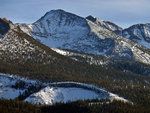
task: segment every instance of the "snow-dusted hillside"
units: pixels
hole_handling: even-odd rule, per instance
[[[144,47],[150,48],[150,23],[146,23],[148,24],[140,24],[134,25],[126,29],[120,31],[118,34],[122,35],[122,36],[134,41],[141,45],[146,46]]]
[[[117,70],[125,72],[129,72],[142,75],[150,75],[150,69],[149,65],[147,65],[143,63],[136,61],[126,60],[122,59],[122,61],[120,58],[120,60],[113,58],[113,59],[106,56],[98,55],[88,54],[75,51],[65,50],[54,48],[51,49],[62,55],[67,56],[76,61],[81,62],[86,62],[90,64],[99,65],[110,68],[113,68]],[[133,68],[134,67],[136,68]]]
[[[24,100],[32,103],[39,104],[39,103],[45,105],[51,105],[57,102],[64,102],[75,101],[81,99],[81,100],[94,99],[110,99],[110,101],[117,100],[128,102],[129,101],[125,99],[107,91],[103,89],[97,87],[93,85],[86,84],[77,82],[62,82],[46,83],[42,83],[38,81],[32,80],[27,79],[18,77],[14,75],[9,75],[0,73],[0,98],[3,99],[14,99],[21,95],[23,95],[30,89],[27,89],[31,86],[38,87],[38,86],[45,87],[39,91],[32,94]],[[21,84],[23,86],[20,86]],[[19,83],[20,85],[18,85]]]
[[[23,32],[17,27],[16,28],[9,30],[0,40],[0,60],[7,62],[11,62],[11,63],[15,62],[19,63],[22,62],[24,63],[30,60],[34,61],[35,62],[44,62],[48,63],[50,62],[50,58],[52,58],[50,54],[38,43],[34,39]]]
[[[50,47],[56,48],[69,49],[87,53],[91,53],[94,54],[107,56],[113,58],[123,59],[134,60],[145,63],[150,64],[150,54],[147,50],[145,53],[145,49],[136,43],[132,42],[131,40],[127,39],[115,34],[115,33],[100,26],[86,19],[70,13],[66,12],[62,10],[53,10],[49,12],[48,12],[40,19],[34,23],[32,24],[21,24],[19,25],[22,30],[36,39],[46,45]]]
[[[55,48],[51,48],[52,50],[62,55],[67,56],[76,61],[82,62],[86,62],[90,64],[101,65],[105,65],[105,67],[108,63],[109,62],[107,58],[108,58],[108,57],[97,55],[99,56],[96,56],[92,54],[78,53],[80,52],[74,51],[64,50]]]

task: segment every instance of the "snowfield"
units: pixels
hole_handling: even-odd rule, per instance
[[[49,86],[45,88],[40,91],[39,92],[32,95],[26,99],[24,100],[32,103],[36,103],[45,104],[52,105],[53,103],[62,102],[67,103],[65,102],[80,100],[80,99],[83,100],[92,99],[99,98],[103,99],[102,98],[106,99],[104,98],[108,97],[104,95],[100,96],[96,93],[92,91],[80,88],[67,88],[53,87],[49,87]]]
[[[42,83],[38,81],[25,79],[26,78],[21,78],[14,75],[0,74],[0,99],[14,99],[21,95],[26,91],[27,91],[29,86],[36,86],[36,87],[40,85],[45,88],[40,89],[39,91],[32,94],[25,99],[23,100],[29,102],[30,102],[34,104],[48,105],[52,105],[58,102],[62,102],[65,103],[71,101],[83,100],[92,99],[108,99],[111,101],[116,100],[120,100],[125,102],[129,102],[129,101],[117,95],[107,91],[101,88],[97,87],[93,85],[83,83],[75,82],[56,82],[50,83],[52,82],[46,83]],[[25,87],[23,88],[17,88],[11,87],[14,85],[22,80],[25,84]]]

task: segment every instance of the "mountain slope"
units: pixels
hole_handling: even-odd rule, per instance
[[[147,65],[143,63],[136,61],[127,60],[121,59],[119,60],[114,58],[110,58],[106,56],[90,54],[83,53],[75,51],[68,50],[64,50],[53,48],[51,49],[62,55],[67,56],[76,61],[89,63],[91,65],[100,65],[104,67],[111,68],[121,71],[125,72],[129,72],[141,75],[150,75],[150,65]]]
[[[52,10],[44,15],[43,17],[36,22],[32,24],[21,24],[19,25],[22,30],[39,41],[46,45],[50,47],[56,48],[69,49],[87,53],[90,53],[100,55],[104,55],[113,58],[124,59],[133,60],[149,64],[150,62],[150,56],[149,51],[145,51],[146,48],[145,48],[130,40],[117,35],[113,32],[102,27],[96,24],[91,21],[87,20],[86,19],[70,13],[66,12],[62,10]]]
[[[46,61],[45,63],[47,63],[51,61],[47,60],[51,58],[51,55],[47,53],[44,49],[39,46],[36,43],[32,38],[23,32],[17,27],[16,28],[9,30],[0,40],[0,55],[1,53],[0,59],[6,62],[12,62],[10,63],[16,62],[20,63],[25,62],[34,62],[34,61],[38,63]]]

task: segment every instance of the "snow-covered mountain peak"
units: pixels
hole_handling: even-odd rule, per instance
[[[86,19],[85,19],[74,14],[69,13],[62,10],[53,10],[45,14],[45,16],[44,16],[36,22],[30,25],[28,24],[21,24],[20,26],[23,31],[32,36],[36,39],[41,40],[41,42],[49,46],[56,48],[56,47],[58,48],[62,47],[69,48],[70,44],[78,41],[80,39],[78,38],[83,38],[88,34],[90,30],[87,22]],[[41,39],[42,36],[42,41]]]
[[[74,14],[72,14],[63,10],[59,9],[57,10],[52,10],[48,12],[36,22],[35,23],[35,24],[43,22],[42,23],[44,24],[45,22],[49,24],[50,25],[54,23],[54,21],[57,25],[62,26],[72,26],[70,27],[81,25],[85,26],[83,25],[87,23],[86,22],[85,19]]]
[[[87,34],[85,34],[85,32],[87,33],[89,29],[88,28],[87,21],[85,19],[74,14],[69,13],[62,10],[53,10],[47,13],[43,17],[33,24],[28,26],[31,30],[32,34],[36,35],[37,36],[41,36],[46,38],[51,37],[55,40],[59,39],[59,36],[62,39],[67,39],[71,41],[72,40],[77,38],[82,37]],[[60,42],[58,45],[62,46],[61,45]],[[56,47],[57,45],[53,46],[51,47]],[[35,32],[32,32],[33,31]],[[80,32],[81,31],[83,32]]]
[[[122,35],[122,36],[134,41],[140,44],[141,45],[146,46],[144,47],[150,48],[150,23],[145,23],[147,24],[137,24],[130,27],[121,31],[119,34]]]
[[[101,25],[98,24],[82,17],[66,12],[62,10],[53,10],[47,13],[40,19],[36,22],[32,24],[21,24],[19,25],[22,31],[23,31],[42,43],[50,47],[55,48],[66,49],[75,50],[80,52],[89,53],[100,55],[104,55],[109,57],[133,60],[140,60],[138,61],[150,64],[149,63],[150,56],[148,52],[144,54],[141,53],[143,53],[143,49],[137,44],[127,39],[115,34],[112,29],[113,27],[109,25],[113,23],[111,23],[100,20]],[[147,55],[147,57],[143,56]],[[95,17],[90,17],[93,18]],[[98,18],[97,21],[99,20]]]
[[[36,22],[40,22],[41,21],[47,20],[50,19],[52,17],[58,18],[62,13],[64,13],[64,11],[59,9],[59,10],[52,10],[48,12],[37,21],[35,22],[36,23]],[[56,15],[58,15],[56,16]],[[58,17],[57,17],[58,16]]]

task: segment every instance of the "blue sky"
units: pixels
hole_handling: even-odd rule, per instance
[[[15,23],[32,23],[39,19],[42,16],[47,12],[53,9],[62,9],[66,11],[74,13],[83,17],[90,15],[101,18],[101,19],[111,21],[125,28],[133,24],[140,23],[150,23],[150,0],[0,0],[0,17],[5,17],[14,22]]]

